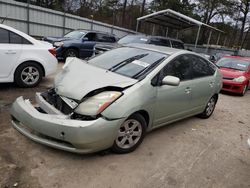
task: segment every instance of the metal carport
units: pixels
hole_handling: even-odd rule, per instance
[[[209,45],[212,33],[213,30],[220,33],[219,34],[217,40],[217,45],[219,42],[221,33],[225,32],[216,28],[201,22],[185,15],[167,8],[166,10],[162,10],[142,17],[137,18],[137,22],[136,31],[138,32],[140,22],[145,22],[153,24],[162,26],[168,28],[176,29],[179,33],[179,31],[188,29],[193,27],[197,27],[198,25],[198,29],[195,42],[195,48],[196,48],[198,41],[200,33],[201,27],[203,26],[209,28],[210,30],[209,36],[207,44]]]

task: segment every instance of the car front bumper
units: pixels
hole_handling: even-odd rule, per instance
[[[31,104],[29,100],[25,100],[21,97],[17,98],[13,104],[11,109],[12,123],[15,129],[17,130],[25,136],[36,142],[55,148],[67,151],[78,153],[91,153],[103,150],[108,148],[112,146],[117,134],[119,128],[121,124],[125,119],[124,118],[115,120],[107,120],[101,117],[95,120],[88,121],[76,120],[70,119],[69,116],[63,114],[51,105],[40,96],[40,94],[37,94],[36,98],[39,105],[42,109],[50,113],[41,113]]]
[[[246,83],[239,83],[232,81],[223,80],[223,85],[222,90],[225,91],[231,92],[234,93],[239,93],[239,94],[243,92],[244,88],[244,85],[245,87]]]

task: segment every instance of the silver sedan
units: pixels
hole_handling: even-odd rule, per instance
[[[55,148],[78,153],[90,153],[110,148],[117,153],[127,153],[136,149],[142,142],[146,132],[181,119],[196,115],[202,118],[207,118],[211,116],[214,110],[222,84],[221,75],[216,66],[203,57],[193,52],[156,46],[134,44],[109,51],[86,61],[75,58],[68,58],[61,73],[55,79],[54,87],[43,93],[36,93],[36,106],[32,105],[29,100],[18,97],[11,107],[12,124],[19,132],[32,140]]]

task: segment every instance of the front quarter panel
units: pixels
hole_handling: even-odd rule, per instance
[[[142,110],[147,112],[149,116],[149,126],[151,126],[154,112],[156,98],[156,88],[155,88],[151,85],[150,80],[146,80],[148,81],[143,83],[140,82],[125,90],[124,91],[124,95],[121,97],[110,106],[102,112],[102,115],[109,119],[126,118],[130,116],[130,115],[134,113]]]

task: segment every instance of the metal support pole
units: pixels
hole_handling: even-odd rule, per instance
[[[66,20],[66,13],[64,11],[63,18],[63,35],[62,36],[66,35],[65,34]]]
[[[139,26],[139,20],[137,20],[136,28],[136,32],[138,32]]]
[[[220,38],[221,33],[219,33],[218,38],[216,44],[217,46],[219,44]]]
[[[167,26],[166,31],[166,35],[165,33],[166,38],[168,35],[168,31],[169,31]]]
[[[28,0],[27,3],[27,33],[29,36],[30,32],[30,10],[29,12],[30,8],[30,0]]]
[[[207,54],[208,48],[208,47],[210,43],[212,32],[212,30],[210,30],[208,41],[207,40],[206,52]]]
[[[152,35],[156,34],[155,33],[155,25],[153,25]]]
[[[94,19],[94,15],[90,15],[91,17],[91,26],[90,30],[93,30],[93,24],[94,20],[92,19]],[[113,25],[114,25],[114,24],[113,23]]]
[[[226,46],[227,38],[226,36],[223,43],[223,46]]]
[[[199,37],[201,28],[201,26],[199,26],[196,38],[195,45],[195,49],[197,46]]]
[[[179,30],[177,30],[176,40],[177,38],[178,40],[179,34]]]

